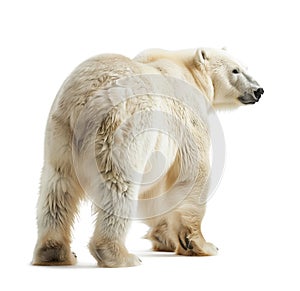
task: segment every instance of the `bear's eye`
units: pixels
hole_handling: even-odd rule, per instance
[[[233,69],[232,73],[234,74],[238,74],[239,72],[239,70],[237,69]]]

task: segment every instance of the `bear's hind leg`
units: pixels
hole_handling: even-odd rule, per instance
[[[133,195],[129,195],[129,189],[122,193],[115,190],[119,187],[110,187],[108,182],[99,192],[103,198],[102,202],[98,203],[97,208],[97,219],[94,234],[90,242],[89,247],[91,253],[97,261],[99,267],[128,267],[140,265],[141,261],[137,256],[129,253],[125,246],[125,240],[133,210]]]
[[[61,168],[55,169],[49,165],[46,164],[43,170],[41,182],[41,186],[37,212],[38,238],[34,252],[32,264],[35,265],[72,265],[76,263],[76,255],[72,253],[70,248],[71,238],[71,229],[81,195],[81,190],[74,178],[69,174],[61,170]]]

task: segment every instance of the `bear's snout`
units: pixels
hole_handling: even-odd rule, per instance
[[[257,99],[257,101],[260,99],[262,94],[264,94],[264,89],[262,88],[258,88],[255,92],[254,90],[254,94]]]

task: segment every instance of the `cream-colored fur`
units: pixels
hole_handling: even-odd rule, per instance
[[[211,49],[199,49],[174,52],[159,50],[147,50],[133,59],[118,55],[102,55],[91,58],[76,68],[63,84],[52,106],[47,125],[45,143],[45,158],[37,210],[38,240],[34,251],[33,264],[40,265],[67,265],[76,263],[76,256],[70,251],[71,229],[80,201],[87,196],[94,202],[97,213],[95,231],[89,245],[90,251],[101,267],[121,267],[138,265],[141,261],[134,255],[128,253],[124,243],[130,219],[134,217],[143,218],[150,227],[147,237],[152,240],[154,250],[174,251],[183,255],[214,255],[218,252],[215,246],[206,242],[201,233],[201,223],[205,210],[205,204],[200,203],[208,192],[209,162],[209,136],[205,123],[190,106],[185,106],[187,96],[173,99],[174,89],[169,77],[184,81],[192,88],[201,92],[209,104],[216,108],[237,106],[241,104],[238,98],[246,92],[254,92],[259,85],[247,75],[243,67],[224,51]],[[144,184],[152,157],[151,169],[159,168],[162,158],[152,156],[153,152],[162,152],[165,159],[159,177],[151,183]],[[179,138],[180,142],[159,130],[144,130],[160,127],[162,123]],[[170,99],[155,94],[158,85],[156,75],[163,80],[163,89]],[[233,76],[231,71],[237,67],[241,76]],[[205,106],[198,110],[208,110]]]

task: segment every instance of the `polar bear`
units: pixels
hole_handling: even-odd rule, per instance
[[[70,265],[76,263],[76,256],[70,249],[72,225],[81,200],[88,197],[93,201],[97,216],[94,233],[89,244],[90,251],[100,267],[126,267],[140,265],[139,257],[128,252],[124,244],[130,221],[135,218],[142,218],[150,227],[147,236],[152,242],[154,250],[173,251],[181,255],[216,255],[218,250],[213,244],[206,242],[201,232],[201,226],[209,184],[210,160],[209,156],[210,140],[205,121],[205,114],[210,106],[217,109],[238,107],[243,104],[257,103],[264,91],[240,63],[223,50],[206,48],[173,52],[156,49],[144,51],[133,59],[113,54],[96,56],[84,62],[75,69],[62,85],[50,111],[45,138],[45,154],[37,210],[38,239],[35,247],[32,264],[37,265]]]

